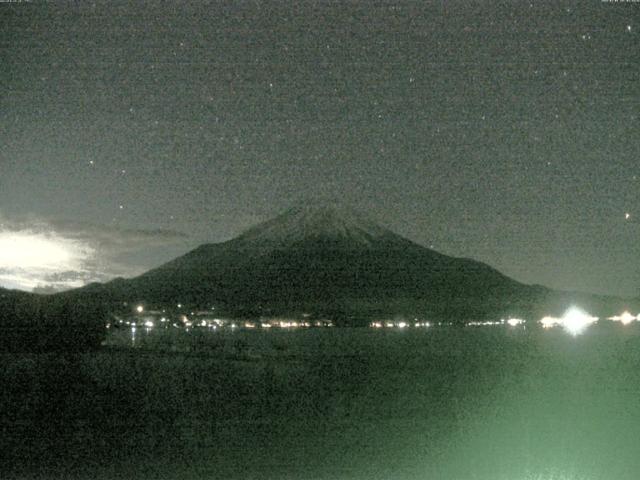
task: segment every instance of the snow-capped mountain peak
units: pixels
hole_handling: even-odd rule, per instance
[[[363,244],[369,244],[375,239],[392,235],[388,230],[377,225],[358,212],[348,207],[332,204],[319,204],[315,205],[304,205],[291,208],[278,217],[250,229],[240,236],[241,240],[249,242],[263,242],[273,244],[286,244],[295,243],[309,238],[322,239],[341,239]]]

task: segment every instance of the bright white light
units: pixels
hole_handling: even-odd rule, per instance
[[[624,311],[622,315],[618,315],[611,317],[609,317],[609,320],[621,322],[623,325],[627,325],[636,320],[637,318],[638,317],[631,315],[628,311]]]
[[[145,327],[151,328],[154,327],[154,322],[149,320],[144,323]]]
[[[403,328],[407,327],[407,323],[403,322],[399,322],[398,325],[399,328]]]
[[[581,333],[591,324],[598,320],[597,318],[589,315],[576,307],[572,307],[564,314],[561,320],[562,325],[570,334],[576,335]]]
[[[561,324],[561,319],[549,316],[544,316],[540,321],[541,324],[543,328],[548,329]]]
[[[523,324],[524,324],[524,320],[516,318],[510,318],[505,322],[509,325],[513,327]]]
[[[635,320],[636,320],[636,317],[625,311],[621,316],[621,318],[620,320],[623,325],[626,325],[630,323]]]
[[[136,312],[139,313],[143,313],[144,309],[145,308],[141,305],[138,305],[136,308]]]

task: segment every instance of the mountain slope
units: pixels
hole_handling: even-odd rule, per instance
[[[485,316],[513,307],[513,299],[522,297],[530,288],[507,277],[487,265],[472,260],[449,257],[414,243],[370,221],[362,215],[350,209],[327,205],[295,207],[275,218],[248,230],[237,238],[223,243],[203,245],[190,252],[136,278],[86,287],[82,293],[118,301],[138,301],[166,305],[180,303],[203,307],[215,305],[229,314],[266,314],[311,312],[317,314],[350,316],[401,313],[409,315],[425,314],[446,316],[452,313],[469,317]]]
[[[138,302],[171,308],[179,303],[195,308],[216,307],[216,311],[229,316],[283,315],[307,313],[339,319],[363,319],[394,315],[459,321],[515,315],[536,319],[549,314],[558,315],[572,304],[580,305],[598,316],[610,315],[628,307],[630,302],[616,298],[556,291],[540,286],[524,285],[477,261],[447,256],[412,242],[368,220],[365,216],[344,207],[323,205],[295,207],[273,219],[251,228],[236,238],[223,243],[203,245],[184,255],[133,279],[118,279],[103,285],[96,284],[65,294],[120,308],[127,302]]]

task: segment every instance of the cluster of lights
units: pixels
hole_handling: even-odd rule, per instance
[[[589,326],[596,322],[599,318],[591,316],[577,308],[570,308],[561,318],[546,316],[539,321],[543,328],[550,328],[558,326],[562,327],[569,332],[575,335],[583,332]],[[625,326],[635,321],[640,321],[640,315],[635,316],[626,311],[619,315],[608,317],[608,320],[619,322]]]
[[[510,318],[506,320],[506,322],[509,326],[514,327],[522,325],[525,323],[525,320],[517,318]]]
[[[318,321],[312,322],[308,321],[282,320],[273,321],[266,323],[262,323],[262,327],[265,328],[277,327],[282,328],[299,328],[322,327],[332,327],[334,326],[333,322],[327,321]]]
[[[497,321],[471,321],[466,324],[469,326],[491,326],[504,325],[505,321],[506,320],[501,320]]]
[[[233,329],[238,328],[253,329],[257,328],[268,329],[273,327],[289,329],[294,328],[323,327],[330,327],[334,326],[332,322],[324,321],[317,321],[313,322],[306,320],[302,321],[292,320],[249,321],[238,323],[229,323],[216,317],[215,319],[203,319],[196,323],[195,326],[215,329],[227,326]],[[544,316],[539,322],[543,328],[548,329],[558,326],[563,328],[573,335],[581,333],[589,326],[597,321],[598,319],[573,306],[561,317]],[[373,321],[368,325],[373,328],[395,328],[404,329],[409,327],[420,328],[425,328],[433,326],[430,322],[416,320],[412,323],[405,321]],[[507,325],[514,327],[526,324],[524,319],[517,318],[510,318],[497,321],[471,321],[466,324],[470,326],[488,326]],[[623,325],[627,325],[635,321],[640,321],[640,314],[635,316],[625,310],[621,315],[609,316],[608,320],[619,322]],[[179,322],[172,324],[176,327],[192,327],[195,323],[186,315],[181,315]],[[147,328],[155,328],[155,322],[148,318],[140,324]],[[133,328],[137,326],[138,322],[118,320],[120,324],[125,323]],[[138,314],[145,313],[144,305],[137,305],[134,310]],[[159,319],[162,324],[170,321],[164,316]],[[177,308],[182,308],[183,304],[177,304]]]
[[[561,319],[559,318],[548,316],[544,316],[540,321],[541,326],[546,329],[551,328],[557,325],[561,325]]]
[[[467,323],[467,325],[472,326],[493,326],[508,325],[512,327],[523,325],[526,323],[523,319],[511,317],[507,319],[502,319],[498,321],[472,321]]]
[[[276,319],[254,321],[232,322],[218,318],[196,318],[204,312],[199,312],[197,316],[194,311],[189,314],[181,314],[178,319],[171,324],[174,328],[195,327],[210,328],[214,330],[224,327],[228,327],[232,329],[241,328],[250,329],[261,328],[268,329],[273,327],[290,329],[295,328],[324,327],[333,327],[334,323],[327,320],[320,320],[312,321],[308,319],[309,314],[303,314],[304,320]],[[144,305],[135,305],[134,310],[135,314],[141,316],[137,321],[132,319],[126,320],[119,320],[119,323],[128,325],[134,328],[141,325],[150,328],[156,327],[156,322],[152,315],[156,313],[159,314],[162,312],[145,311]],[[165,324],[170,321],[166,316],[162,316],[159,320],[160,323]],[[179,302],[176,306],[180,309],[184,306]],[[210,309],[215,311],[215,306]],[[166,314],[166,309],[161,311]]]
[[[274,325],[281,328],[297,328],[303,326],[307,326],[306,323],[302,322],[292,321],[278,321],[280,322],[275,322]]]
[[[385,321],[387,322],[379,321],[374,321],[369,323],[369,327],[378,329],[385,328],[398,328],[402,329],[410,327],[419,328],[426,328],[431,327],[435,324],[426,321],[416,321],[412,323],[405,321]],[[511,318],[507,319],[503,319],[498,321],[471,321],[465,324],[471,326],[493,326],[508,325],[513,327],[525,324],[525,320],[518,318]],[[451,323],[443,322],[445,323],[437,323],[436,325],[442,326],[451,325]]]
[[[548,316],[541,319],[540,322],[543,328],[551,328],[556,326],[560,326],[570,333],[574,335],[580,334],[588,327],[597,321],[598,318],[592,316],[577,308],[572,307],[560,318]]]
[[[640,321],[640,314],[636,316],[634,316],[627,311],[625,311],[620,315],[616,315],[608,318],[609,320],[619,322],[623,324],[623,325],[627,325],[637,320]]]
[[[373,321],[368,325],[372,328],[397,328],[404,329],[412,326],[415,328],[426,328],[431,326],[431,322],[421,322],[417,321],[412,324],[408,322],[404,321],[394,322],[389,321],[385,322],[379,321]]]

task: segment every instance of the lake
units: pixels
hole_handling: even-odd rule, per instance
[[[129,328],[112,332],[101,351],[77,355],[1,355],[0,384],[0,478],[281,479],[427,479],[459,480],[636,479],[640,468],[640,325],[595,324],[581,335],[571,335],[558,328],[492,327],[435,327],[424,329],[341,329],[337,328],[214,331],[153,330],[137,329],[134,339]]]

